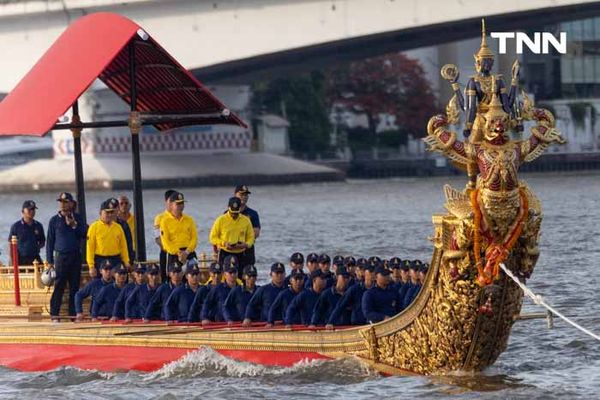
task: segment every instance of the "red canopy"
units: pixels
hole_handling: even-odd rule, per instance
[[[226,107],[217,99],[196,79],[134,22],[120,15],[111,13],[95,13],[78,19],[62,34],[28,73],[0,104],[0,135],[45,135],[97,77],[126,102],[130,103],[129,43],[136,40],[135,50],[137,102],[136,110],[156,114],[220,114]],[[219,119],[217,123],[246,126],[240,118],[232,113]],[[164,130],[184,125],[200,124],[199,122],[163,123],[156,128]]]

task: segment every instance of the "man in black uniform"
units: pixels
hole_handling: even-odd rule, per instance
[[[18,240],[17,248],[19,265],[29,265],[33,264],[34,260],[41,263],[40,250],[45,244],[45,237],[43,227],[41,223],[34,219],[37,207],[33,200],[26,200],[22,206],[22,218],[11,226],[8,241],[11,242],[12,236],[16,236]]]

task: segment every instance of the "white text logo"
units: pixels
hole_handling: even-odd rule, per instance
[[[532,53],[537,54],[549,54],[549,50],[550,44],[560,54],[567,54],[567,37],[566,32],[560,32],[558,40],[553,34],[547,32],[535,32],[532,40],[526,33],[520,32],[491,32],[491,37],[499,40],[499,46],[498,50],[500,54],[506,54],[507,39],[515,39],[516,45],[516,54],[523,54],[523,45],[527,46]]]

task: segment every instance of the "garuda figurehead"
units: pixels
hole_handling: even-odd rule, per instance
[[[507,143],[510,139],[508,135],[511,126],[511,122],[509,114],[505,112],[502,104],[495,90],[495,83],[494,81],[492,91],[493,95],[486,113],[482,115],[484,122],[484,140],[489,143],[495,145],[501,145]]]

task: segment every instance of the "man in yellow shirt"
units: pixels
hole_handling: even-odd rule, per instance
[[[100,218],[89,226],[87,234],[87,243],[86,260],[92,277],[99,277],[99,271],[100,265],[107,261],[114,267],[122,264],[128,267],[130,263],[126,238],[123,230],[120,225],[116,222],[116,208],[114,203],[110,201],[106,201],[101,204]]]
[[[226,256],[235,256],[238,261],[237,265],[238,269],[238,278],[242,277],[244,267],[251,264],[247,253],[247,249],[253,246],[255,238],[254,231],[250,219],[240,213],[241,205],[241,200],[235,196],[229,199],[227,212],[216,219],[212,227],[209,238],[211,244],[217,248],[219,264],[223,265]]]
[[[162,247],[167,254],[167,265],[171,265],[176,260],[181,267],[188,259],[197,258],[195,251],[197,243],[197,231],[195,222],[193,218],[183,212],[185,201],[183,194],[179,192],[173,192],[168,199],[168,212],[160,219],[160,237]]]
[[[164,211],[161,212],[155,216],[153,226],[153,234],[155,242],[160,248],[159,261],[161,280],[163,283],[168,281],[167,276],[167,254],[162,246],[161,240],[160,227],[160,223],[163,217],[168,213],[169,205],[169,199],[171,195],[176,191],[172,189],[170,189],[164,192],[165,207]]]

